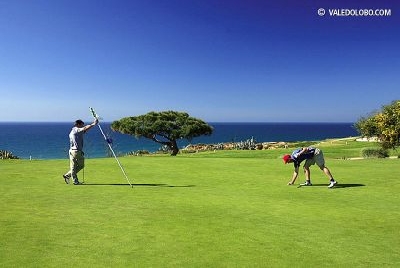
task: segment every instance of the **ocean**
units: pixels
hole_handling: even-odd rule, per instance
[[[214,133],[210,136],[202,136],[189,141],[181,139],[178,143],[179,147],[182,148],[189,144],[235,142],[244,141],[253,138],[258,142],[266,142],[283,141],[287,142],[300,141],[316,141],[331,138],[340,138],[357,136],[358,134],[352,123],[209,123],[214,129]],[[68,135],[72,127],[72,123],[47,123],[43,122],[37,123],[4,122],[0,124],[0,150],[5,150],[10,151],[16,156],[23,159],[68,159],[68,154],[69,144]],[[155,152],[160,148],[160,145],[154,142],[143,138],[139,139],[132,136],[113,132],[110,127],[110,123],[101,123],[101,126],[106,135],[113,140],[113,148],[117,155],[123,155],[129,152],[144,150]],[[85,136],[84,150],[86,158],[96,158],[105,157],[110,156],[108,146],[97,126],[88,132]]]

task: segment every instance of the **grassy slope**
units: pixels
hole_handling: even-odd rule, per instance
[[[116,267],[131,266],[144,267],[309,267],[394,267],[400,265],[400,240],[398,234],[400,213],[398,209],[400,184],[398,180],[399,159],[339,160],[359,156],[359,144],[334,144],[329,142],[318,146],[323,147],[328,166],[342,186],[332,190],[326,189],[327,179],[316,167],[311,168],[314,186],[298,188],[285,185],[292,173],[292,166],[283,165],[279,157],[288,150],[215,152],[174,157],[136,157],[120,159],[135,187],[130,188],[113,159],[88,159],[85,173],[86,185],[79,186],[65,185],[60,176],[68,166],[68,160],[32,161],[1,161],[0,194],[0,267],[43,267],[77,266]]]

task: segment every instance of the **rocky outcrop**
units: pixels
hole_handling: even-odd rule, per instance
[[[181,150],[188,152],[214,151],[217,150],[265,150],[281,148],[287,148],[289,143],[283,142],[265,142],[259,143],[254,139],[252,138],[245,141],[235,142],[231,142],[212,144],[189,144]]]

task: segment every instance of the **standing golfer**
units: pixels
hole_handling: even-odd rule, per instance
[[[334,179],[329,169],[325,166],[325,162],[322,151],[320,149],[311,147],[301,148],[293,151],[291,155],[284,155],[283,160],[285,164],[290,163],[294,163],[294,168],[295,168],[292,179],[287,185],[293,185],[297,178],[299,173],[299,168],[302,161],[306,160],[303,167],[305,173],[306,179],[305,183],[303,185],[311,186],[312,185],[310,177],[310,166],[316,164],[317,164],[322,171],[327,175],[330,181],[328,188],[334,187],[338,183]]]
[[[70,165],[70,169],[67,173],[63,175],[64,181],[68,184],[71,177],[72,177],[74,181],[74,185],[80,184],[79,179],[78,181],[77,173],[84,168],[84,163],[83,140],[83,136],[87,131],[98,123],[98,119],[95,119],[93,123],[89,125],[85,125],[83,121],[79,119],[80,120],[76,120],[74,126],[69,134],[70,146],[69,153]]]

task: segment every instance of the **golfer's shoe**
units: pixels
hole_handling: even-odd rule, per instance
[[[337,183],[337,181],[330,181],[330,183],[328,187],[329,188],[333,188]]]
[[[78,181],[74,181],[74,183],[72,184],[77,185],[81,185],[82,183]]]
[[[66,175],[63,175],[63,178],[66,184],[69,184],[69,181],[70,177]]]
[[[303,186],[312,186],[312,183],[309,181],[305,181],[305,182],[299,185]]]

